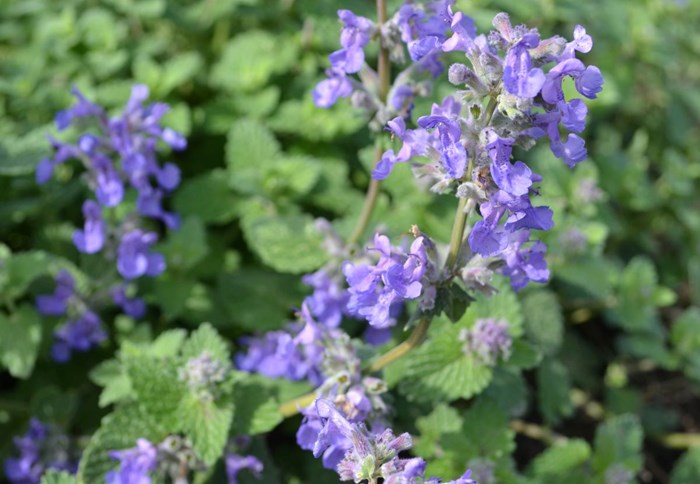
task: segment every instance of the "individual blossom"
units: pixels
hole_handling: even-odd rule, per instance
[[[105,478],[106,484],[149,484],[152,482],[149,474],[156,469],[158,462],[158,451],[156,446],[146,439],[141,438],[136,441],[136,447],[118,451],[111,451],[109,454],[111,458],[119,461],[119,468],[108,472]]]
[[[244,456],[236,454],[227,454],[225,457],[226,472],[229,484],[238,484],[238,475],[242,470],[246,469],[250,471],[256,479],[261,479],[261,474],[264,467],[262,462],[254,456],[250,455]]]
[[[41,476],[49,469],[63,470],[73,474],[77,469],[77,461],[72,458],[69,438],[53,426],[46,424],[35,418],[31,418],[29,428],[22,437],[14,437],[13,442],[20,456],[7,458],[4,463],[5,475],[9,482],[13,484],[40,484]]]
[[[112,289],[111,294],[113,302],[121,308],[124,314],[137,319],[143,317],[146,311],[146,305],[142,298],[134,297],[129,297],[127,294],[127,289],[125,285],[121,284]]]
[[[119,273],[126,279],[134,279],[146,275],[153,277],[158,275],[165,270],[165,259],[161,254],[150,251],[150,246],[154,244],[157,239],[157,235],[152,232],[145,232],[138,229],[125,233],[117,250],[117,268]]]
[[[83,204],[82,212],[85,218],[84,230],[76,230],[73,235],[73,243],[80,252],[88,254],[93,254],[102,250],[106,237],[106,225],[103,219],[101,210],[98,204],[91,200],[86,200]]]
[[[75,282],[69,271],[61,270],[56,276],[56,286],[52,295],[39,295],[36,299],[37,309],[41,315],[51,316],[60,316],[66,314],[69,302],[75,291]]]
[[[52,355],[55,361],[60,362],[65,362],[69,360],[73,351],[84,352],[101,343],[106,339],[107,335],[97,314],[92,311],[86,311],[76,319],[68,321],[54,333],[54,342],[52,348]]]
[[[512,338],[508,331],[509,326],[506,321],[493,319],[478,319],[470,329],[464,329],[460,332],[459,339],[464,342],[464,353],[474,355],[485,365],[493,366],[498,359],[507,360],[510,356],[512,342]]]

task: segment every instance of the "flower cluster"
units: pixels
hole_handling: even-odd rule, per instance
[[[71,453],[70,442],[69,438],[54,427],[43,423],[36,418],[32,418],[27,432],[24,436],[14,438],[14,443],[19,453],[19,457],[11,457],[5,460],[5,474],[10,483],[17,484],[39,484],[42,474],[49,469],[63,470],[73,473],[77,470],[77,461]]]
[[[72,107],[57,114],[55,122],[60,131],[72,126],[82,131],[74,145],[50,138],[54,151],[54,157],[43,159],[37,167],[36,178],[40,185],[48,182],[57,167],[71,159],[79,160],[86,170],[84,176],[96,199],[86,199],[82,207],[84,226],[73,233],[73,242],[78,251],[87,254],[101,253],[116,270],[100,278],[100,286],[95,290],[110,293],[112,301],[131,317],[140,318],[145,314],[145,303],[139,298],[130,296],[134,289],[129,283],[143,276],[157,276],[165,270],[165,258],[150,248],[159,239],[156,233],[140,227],[143,219],[161,220],[170,230],[179,226],[178,216],[163,209],[162,202],[164,195],[177,187],[180,180],[180,171],[174,163],[159,164],[156,155],[157,144],[160,140],[173,149],[182,151],[186,146],[185,138],[170,128],[162,128],[159,123],[170,108],[164,103],[144,104],[149,95],[147,86],[135,85],[121,115],[110,118],[102,107],[90,101],[76,89],[72,91],[77,101]],[[54,358],[58,361],[66,361],[73,350],[84,351],[99,343],[106,337],[97,314],[88,308],[104,303],[99,300],[81,300],[74,290],[74,285],[67,273],[63,272],[57,276],[55,294],[38,297],[37,304],[40,314],[58,316],[69,315],[72,319],[55,333]],[[121,218],[114,207],[123,204],[129,206],[129,187],[135,191],[136,200],[135,209]]]
[[[512,338],[508,331],[509,326],[506,321],[493,319],[478,319],[470,329],[463,329],[460,333],[459,337],[460,341],[464,342],[464,353],[476,355],[481,362],[487,365],[495,365],[498,359],[507,360],[510,356],[512,342]]]
[[[228,452],[225,457],[225,462],[226,472],[229,484],[238,484],[238,475],[242,470],[246,469],[250,471],[256,479],[260,479],[264,467],[262,462],[253,455],[241,455],[242,451],[250,445],[250,437],[246,436],[236,436],[230,443]]]
[[[183,482],[190,470],[202,470],[207,467],[196,456],[188,439],[173,435],[165,438],[160,444],[156,445],[144,438],[137,439],[135,447],[122,450],[111,451],[109,454],[111,458],[119,461],[119,467],[107,473],[105,480],[106,484],[151,484],[151,477],[155,474],[168,476],[174,482]]]
[[[405,116],[397,116],[387,122],[387,129],[403,143],[399,151],[386,150],[371,175],[377,179],[387,178],[396,164],[415,160],[413,164],[416,175],[432,181],[434,191],[443,193],[451,191],[478,204],[482,217],[471,230],[469,244],[473,253],[502,261],[502,272],[510,277],[514,288],[520,289],[530,281],[543,282],[550,278],[543,255],[546,249],[541,242],[529,243],[530,230],[549,230],[553,225],[552,210],[545,206],[533,206],[529,198],[539,193],[535,185],[543,179],[521,161],[512,162],[514,145],[528,149],[540,137],[547,136],[553,153],[571,167],[586,157],[584,142],[578,135],[585,127],[587,108],[582,99],[565,100],[562,84],[565,77],[572,77],[578,93],[592,100],[602,88],[603,78],[596,66],[585,66],[574,54],[589,52],[593,42],[580,25],[575,28],[573,42],[557,37],[542,40],[537,30],[519,26],[513,27],[507,15],[502,13],[494,17],[494,30],[488,36],[476,34],[471,21],[458,12],[453,14],[449,0],[440,8],[445,22],[418,22],[418,39],[408,45],[413,58],[419,58],[423,51],[463,52],[470,65],[456,63],[449,68],[449,80],[464,89],[434,105],[429,115],[418,117],[416,129],[408,129]],[[560,132],[561,127],[570,131],[564,141]]]
[[[379,253],[379,259],[375,265],[357,264],[347,261],[343,266],[343,271],[348,281],[350,298],[347,306],[348,312],[352,315],[366,319],[370,325],[379,328],[385,328],[396,323],[391,316],[391,307],[406,300],[421,297],[420,305],[422,309],[432,309],[435,299],[435,289],[424,281],[424,276],[432,272],[433,267],[426,253],[426,245],[430,243],[424,236],[418,236],[412,243],[408,251],[392,246],[388,237],[376,233],[374,240],[375,246],[369,250]]]
[[[435,478],[425,479],[425,461],[420,458],[400,458],[399,453],[412,447],[412,440],[408,432],[395,437],[393,430],[386,428],[376,432],[371,432],[360,422],[353,423],[340,412],[332,402],[320,398],[309,409],[306,419],[313,413],[316,417],[316,432],[307,431],[305,437],[308,442],[314,441],[311,449],[317,458],[323,453],[325,458],[331,448],[336,455],[337,463],[336,468],[342,481],[365,482],[376,482],[381,478],[383,482],[396,484],[439,483],[444,481]],[[462,477],[454,481],[446,481],[445,484],[476,484],[469,477],[471,471],[467,471]],[[338,442],[344,442],[344,448],[339,448]]]

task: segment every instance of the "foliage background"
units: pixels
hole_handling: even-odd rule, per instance
[[[324,263],[318,235],[309,227],[315,217],[324,216],[347,235],[360,208],[371,156],[366,121],[344,102],[327,111],[313,107],[310,94],[338,41],[337,8],[346,7],[372,18],[373,2],[328,0],[64,0],[0,2],[0,369],[0,458],[11,452],[11,437],[23,432],[30,414],[58,424],[74,435],[91,436],[108,410],[92,370],[125,341],[148,342],[167,329],[193,328],[208,320],[234,347],[240,335],[280,328],[306,292],[298,277]],[[554,207],[556,228],[546,236],[554,280],[545,288],[531,288],[518,295],[525,337],[538,350],[538,359],[523,373],[500,372],[482,396],[450,405],[411,401],[411,390],[398,385],[396,427],[418,436],[417,452],[433,461],[428,471],[456,476],[464,455],[496,461],[501,482],[576,482],[584,470],[605,483],[605,470],[616,463],[636,474],[641,482],[700,482],[700,340],[700,61],[700,1],[473,0],[457,2],[485,31],[497,11],[508,11],[515,22],[538,27],[542,33],[568,36],[577,22],[586,26],[595,43],[585,62],[599,66],[606,79],[603,94],[592,104],[587,139],[590,159],[571,172],[543,148],[523,155],[546,180],[544,202]],[[45,133],[54,133],[53,115],[71,104],[71,84],[111,109],[123,104],[134,81],[149,85],[153,99],[166,101],[174,107],[164,123],[188,135],[189,149],[172,157],[183,172],[183,182],[170,201],[185,223],[160,244],[169,266],[163,277],[139,284],[151,307],[144,322],[120,316],[109,322],[111,344],[59,366],[49,359],[51,335],[58,321],[39,317],[33,307],[34,296],[51,291],[53,275],[64,266],[90,271],[70,242],[73,229],[81,224],[80,204],[86,193],[68,165],[57,174],[60,181],[38,188],[32,175],[36,164],[48,151]],[[448,240],[453,199],[428,195],[415,186],[407,170],[397,170],[386,183],[372,226],[382,223],[390,235],[402,234],[413,222],[437,240]],[[334,477],[292,444],[299,419],[289,419],[253,445],[266,461],[268,482],[334,482]],[[303,385],[275,389],[279,397],[304,392]],[[446,83],[435,87],[436,99],[451,90]],[[500,402],[498,412],[489,411],[489,401]],[[584,243],[571,242],[583,233]]]

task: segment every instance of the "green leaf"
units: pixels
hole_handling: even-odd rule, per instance
[[[226,444],[234,413],[234,406],[230,403],[218,403],[212,400],[201,399],[194,395],[188,395],[181,403],[178,413],[182,430],[192,441],[193,447],[196,453],[206,464],[211,465],[222,455]]]
[[[103,388],[99,398],[99,406],[104,407],[109,405],[126,399],[130,397],[133,391],[129,377],[125,369],[121,363],[114,359],[110,359],[101,363],[90,372],[89,376],[92,381]]]
[[[236,383],[234,390],[234,400],[236,410],[233,427],[233,433],[237,435],[254,435],[272,430],[284,419],[278,410],[279,403],[274,395],[272,389],[265,387],[261,382],[244,380]]]
[[[528,293],[522,300],[522,306],[525,322],[525,333],[528,339],[546,354],[550,355],[555,354],[561,345],[563,338],[564,327],[562,311],[557,298],[553,292],[546,290],[539,290]]]
[[[280,155],[280,148],[279,144],[271,132],[258,121],[243,119],[235,123],[231,128],[228,134],[226,146],[226,158],[228,170],[229,184],[241,193],[255,194],[261,191],[263,176],[266,167],[273,163]]]
[[[187,334],[185,330],[181,329],[173,329],[171,330],[167,330],[160,334],[150,345],[150,354],[157,357],[175,357],[185,341]]]
[[[174,58],[170,59],[164,64],[159,86],[157,91],[160,96],[164,96],[177,87],[193,78],[197,73],[201,72],[203,61],[201,54],[195,51],[191,51],[177,54]]]
[[[429,415],[416,419],[416,426],[420,432],[420,436],[415,443],[414,449],[417,454],[426,457],[435,455],[438,448],[437,444],[441,435],[448,433],[460,431],[463,421],[456,409],[444,404],[438,404]]]
[[[276,73],[286,72],[297,59],[297,43],[263,31],[248,31],[235,36],[225,47],[220,60],[213,67],[211,73],[211,84],[226,91],[252,91],[266,85],[270,76]]]
[[[676,352],[681,356],[687,357],[697,352],[700,352],[700,308],[696,307],[691,307],[682,313],[675,321],[671,329],[670,340]]]
[[[291,314],[290,308],[298,304],[304,294],[298,277],[257,269],[243,269],[231,274],[221,274],[217,286],[217,297],[228,315],[230,323],[249,331],[266,331],[281,328]]]
[[[50,145],[46,139],[46,130],[43,128],[39,128],[21,137],[17,137],[5,135],[0,140],[0,176],[16,176],[28,174],[34,171],[39,160],[50,155]]]
[[[515,338],[519,337],[522,333],[523,329],[523,317],[521,307],[517,297],[511,287],[506,278],[498,278],[494,280],[493,285],[499,290],[496,294],[490,297],[479,297],[469,306],[466,312],[457,325],[462,328],[469,328],[479,319],[490,318],[503,320],[508,323],[510,335]]]
[[[700,482],[700,447],[696,447],[689,450],[679,459],[672,472],[670,482],[672,484],[695,484]]]
[[[182,224],[179,230],[169,233],[167,240],[162,244],[161,249],[167,261],[169,267],[187,270],[191,268],[204,258],[208,251],[208,246],[204,226],[201,220],[195,217],[187,217]]]
[[[611,418],[599,426],[596,432],[594,443],[593,467],[600,475],[617,463],[629,470],[635,473],[641,470],[643,462],[641,452],[643,437],[643,431],[637,416],[630,414],[624,414]]]
[[[537,385],[539,405],[540,411],[548,424],[555,424],[559,422],[562,417],[570,416],[573,412],[573,406],[570,397],[571,384],[568,372],[565,366],[561,364],[558,360],[548,358],[543,360],[541,364],[537,369]]]
[[[44,251],[29,251],[14,254],[5,262],[7,274],[6,290],[6,297],[13,299],[23,294],[31,283],[37,278],[48,273],[51,259]]]
[[[299,135],[311,141],[329,141],[351,133],[357,132],[362,126],[366,126],[366,121],[356,110],[345,103],[338,103],[329,109],[320,109],[315,106],[309,95],[304,100],[290,100],[283,103],[274,117],[270,120],[269,125],[272,129],[279,132]]]
[[[243,228],[248,245],[262,260],[268,266],[280,272],[297,274],[310,272],[316,270],[328,260],[328,255],[322,248],[323,235],[316,229],[312,216],[306,215],[293,215],[291,216],[265,216],[257,218],[244,219]]]
[[[399,384],[399,390],[410,400],[425,402],[450,401],[460,398],[469,398],[485,389],[492,377],[492,369],[482,364],[472,355],[463,353],[462,346],[453,327],[438,334],[431,340],[413,352],[405,364],[403,377]]]
[[[189,338],[184,344],[182,348],[182,357],[187,360],[193,358],[199,357],[205,351],[209,353],[211,357],[227,364],[229,363],[231,358],[227,343],[223,339],[213,327],[208,323],[202,323],[198,329],[191,334]]]
[[[180,403],[187,391],[183,383],[178,378],[178,367],[175,360],[171,358],[158,359],[144,354],[140,355],[125,355],[123,360],[137,400],[154,419],[165,428],[174,430],[178,428],[180,424],[178,410]]]
[[[194,291],[196,282],[190,278],[178,277],[168,277],[168,274],[153,281],[153,293],[164,314],[165,318],[171,320],[180,316],[186,309],[190,297]]]
[[[529,369],[534,367],[539,363],[542,358],[542,354],[533,346],[529,343],[523,340],[515,340],[513,343],[510,357],[506,362],[506,366],[513,368],[524,369]]]
[[[110,470],[118,466],[118,462],[107,455],[111,451],[132,448],[136,446],[137,439],[144,438],[154,442],[160,442],[167,436],[168,432],[158,425],[151,415],[138,405],[134,403],[128,403],[118,407],[110,414],[103,418],[99,429],[94,433],[82,455],[77,475],[78,483],[85,484],[104,482],[104,475]]]
[[[535,458],[532,464],[532,468],[537,476],[549,477],[551,479],[558,475],[565,473],[575,468],[583,466],[587,462],[591,455],[591,449],[586,441],[579,439],[572,439],[562,442],[556,443]]]
[[[54,469],[50,469],[42,475],[41,480],[41,484],[77,484],[77,480],[75,476],[71,474],[66,471],[58,471]]]
[[[30,377],[35,364],[42,335],[41,319],[32,306],[25,304],[16,309],[11,316],[7,316],[0,312],[0,361],[13,377],[26,379]]]
[[[625,268],[622,275],[618,292],[618,304],[610,310],[611,317],[624,328],[631,331],[652,330],[658,322],[653,298],[657,285],[657,278],[656,271],[651,261],[642,257],[635,257]]]
[[[205,223],[228,223],[235,217],[237,210],[236,197],[228,184],[226,172],[221,169],[214,169],[200,176],[186,180],[177,191],[174,197],[174,206],[176,211],[185,217],[192,216],[197,217]]]
[[[439,288],[436,301],[436,309],[443,311],[450,321],[455,322],[459,321],[466,311],[469,305],[474,299],[469,296],[460,286],[455,283],[446,288]]]

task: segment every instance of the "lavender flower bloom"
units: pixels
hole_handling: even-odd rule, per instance
[[[422,236],[415,239],[407,253],[392,247],[388,238],[377,233],[374,238],[375,244],[374,250],[379,251],[380,259],[374,267],[366,264],[356,265],[351,262],[346,262],[343,266],[343,271],[347,279],[349,286],[350,299],[348,303],[348,313],[365,318],[369,324],[378,328],[384,328],[394,323],[390,317],[391,305],[402,300],[418,298],[421,294],[423,287],[422,279],[426,269],[427,258],[423,244],[424,240]]]
[[[351,95],[353,91],[353,87],[350,81],[340,69],[329,69],[327,72],[328,79],[321,81],[313,90],[312,95],[314,103],[317,107],[328,108],[335,104],[338,98],[343,97],[347,97]]]
[[[55,428],[44,423],[33,417],[29,424],[29,429],[25,435],[13,439],[15,446],[19,452],[19,457],[11,457],[6,459],[4,464],[6,477],[11,484],[40,484],[41,476],[49,469],[63,470],[73,473],[77,470],[77,463],[71,460],[68,451],[69,442],[67,437]]]
[[[165,260],[162,254],[150,252],[149,247],[156,242],[157,238],[156,234],[152,232],[143,232],[137,229],[127,233],[123,236],[117,252],[117,269],[122,276],[127,279],[132,279],[147,275],[152,277],[158,275],[165,270]]]
[[[330,277],[327,271],[322,270],[303,276],[302,281],[305,285],[314,288],[314,292],[304,300],[310,311],[316,318],[320,324],[331,328],[338,327],[346,310],[349,294],[340,286],[339,282]]]
[[[102,216],[101,210],[98,204],[91,200],[86,200],[83,204],[82,210],[85,218],[84,230],[76,230],[73,235],[73,243],[80,252],[91,254],[98,252],[103,248],[106,235],[106,228]]]
[[[55,118],[55,123],[58,129],[59,130],[63,130],[70,126],[75,119],[89,117],[104,117],[104,110],[99,106],[91,102],[74,86],[71,89],[71,93],[77,98],[78,102],[69,109],[58,112]]]
[[[141,438],[137,440],[137,444],[134,448],[118,451],[113,451],[109,453],[110,457],[120,461],[120,465],[118,470],[113,470],[108,473],[105,480],[106,484],[151,484],[151,479],[148,473],[156,469],[158,457],[158,451],[155,445],[154,445],[146,439]]]
[[[145,314],[146,308],[145,302],[140,298],[129,298],[126,293],[126,288],[123,284],[114,288],[111,292],[113,302],[119,306],[125,314],[133,318],[138,319],[142,318]]]
[[[56,287],[53,294],[49,295],[39,295],[36,300],[37,308],[40,314],[48,316],[60,316],[66,314],[68,302],[74,293],[75,287],[74,279],[68,271],[62,270],[56,276]]]
[[[250,470],[257,479],[260,479],[264,467],[262,462],[254,456],[251,455],[247,456],[243,456],[236,454],[228,454],[225,458],[226,471],[229,484],[238,484],[238,473],[244,469]]]
[[[528,247],[524,247],[529,238],[529,230],[523,230],[515,233],[511,236],[510,244],[502,256],[507,266],[500,271],[510,278],[512,287],[517,291],[523,288],[531,281],[543,283],[549,279],[550,273],[545,261],[544,256],[546,249],[545,244],[540,241],[536,241]]]
[[[506,321],[493,319],[480,319],[475,322],[473,327],[469,329],[464,329],[460,332],[459,339],[465,343],[463,351],[467,354],[474,354],[485,365],[493,366],[499,358],[506,360],[510,357],[512,339],[508,332],[508,324]]]
[[[301,314],[306,324],[302,327],[297,324],[291,324],[288,331],[277,331],[267,332],[261,338],[244,337],[239,341],[249,347],[246,353],[238,353],[234,359],[237,367],[243,371],[256,372],[272,378],[282,377],[292,380],[308,379],[312,384],[318,385],[323,381],[319,366],[323,359],[323,348],[321,339],[325,336],[310,314],[307,306],[303,304]]]
[[[422,482],[441,483],[439,479],[425,480],[425,462],[419,458],[402,459],[398,456],[400,452],[411,448],[412,440],[408,432],[395,437],[392,430],[388,428],[376,433],[369,432],[362,422],[352,422],[329,400],[317,399],[314,404],[306,409],[304,422],[297,435],[297,439],[302,448],[312,449],[315,457],[324,456],[324,466],[329,461],[337,462],[336,469],[342,481],[365,482],[376,482],[380,479],[387,484],[417,484]],[[460,479],[451,482],[458,484],[475,484],[469,477],[471,471],[467,471]]]
[[[93,311],[86,311],[77,320],[69,321],[54,333],[55,340],[52,349],[52,355],[54,360],[58,362],[65,362],[70,359],[72,351],[77,351],[84,352],[105,340],[107,336],[101,324],[99,317]]]

